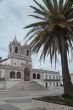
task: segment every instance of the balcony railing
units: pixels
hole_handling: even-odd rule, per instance
[[[60,81],[60,79],[44,79],[44,81]]]

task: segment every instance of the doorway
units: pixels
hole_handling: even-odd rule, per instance
[[[46,81],[46,88],[48,88],[48,85]]]
[[[30,81],[30,69],[29,68],[25,68],[24,71],[24,81]]]

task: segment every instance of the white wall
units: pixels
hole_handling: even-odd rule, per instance
[[[14,79],[16,80],[12,79],[13,80],[9,79],[11,80],[6,81],[6,89],[9,89],[16,85],[16,84],[21,83],[22,80],[20,79],[21,80],[17,79],[18,80]]]
[[[37,80],[39,79],[35,80],[31,80],[34,81],[43,86],[44,85],[44,81],[42,80]]]
[[[63,85],[63,79],[61,75],[60,78],[60,85]]]
[[[1,64],[6,65],[11,65],[11,59],[9,59],[7,60],[2,62]]]
[[[8,65],[12,66],[21,67],[22,65],[20,64],[26,64],[26,62],[27,61],[18,59],[12,58],[10,59],[9,59],[1,63],[2,64],[4,65]]]
[[[20,64],[24,64],[27,63],[23,60],[16,59],[12,59],[12,66],[21,67],[22,65]]]
[[[73,74],[70,75],[72,83],[73,85]]]
[[[0,89],[5,89],[5,85],[6,87],[5,82],[6,81],[1,81],[0,84]]]
[[[0,72],[0,78],[4,78],[5,76],[5,69],[1,69]]]
[[[53,74],[45,73],[41,74],[43,73],[40,74],[44,77],[41,78],[46,79],[46,75],[48,80],[49,79],[51,78],[52,79],[59,79],[59,75],[57,74]]]

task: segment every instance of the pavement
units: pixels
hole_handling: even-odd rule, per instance
[[[32,103],[32,98],[35,98],[43,96],[47,96],[48,94],[48,96],[53,95],[61,95],[63,92],[63,88],[50,88],[49,90],[41,91],[42,90],[38,91],[0,91],[0,110],[39,110],[38,105],[34,106]]]

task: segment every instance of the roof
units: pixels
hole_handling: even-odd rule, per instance
[[[10,58],[4,58],[6,59],[2,59],[0,62],[1,63],[9,59]]]
[[[10,41],[9,47],[11,45],[17,45],[21,46],[21,43],[17,41],[16,36],[11,43]]]
[[[53,74],[51,73],[55,74],[59,74],[59,72],[52,71],[40,69],[34,69],[31,71],[36,71],[36,72],[40,71],[43,72],[50,73]]]

